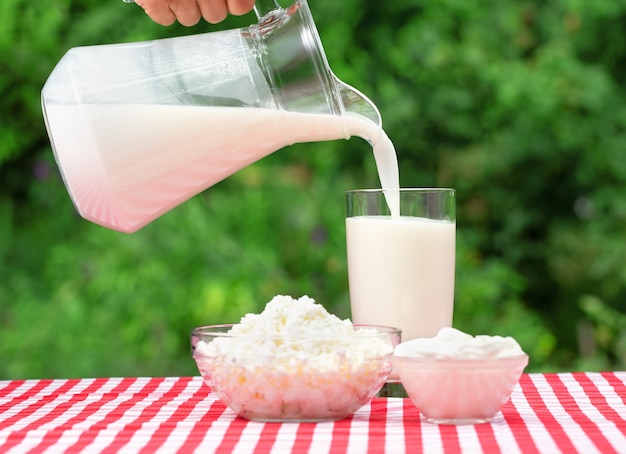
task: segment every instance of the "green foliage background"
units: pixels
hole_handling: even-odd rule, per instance
[[[457,0],[385,2],[309,0],[332,69],[342,79],[370,96],[382,112],[384,127],[398,150],[402,186],[449,186],[458,189],[457,277],[454,326],[469,332],[515,336],[531,356],[530,371],[625,369],[626,365],[626,81],[626,0],[475,1]],[[0,10],[0,378],[197,374],[188,352],[188,330],[202,324],[236,322],[246,312],[259,311],[274,294],[310,295],[341,317],[349,317],[343,198],[346,189],[379,186],[370,147],[360,139],[293,145],[237,173],[132,235],[112,232],[78,217],[57,172],[43,123],[39,95],[46,78],[63,54],[73,46],[144,40],[244,26],[256,21],[253,15],[231,17],[218,26],[203,23],[191,28],[154,25],[137,5],[90,0],[2,1]]]

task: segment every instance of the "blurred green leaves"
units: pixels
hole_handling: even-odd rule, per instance
[[[616,369],[626,367],[624,315],[626,309],[626,72],[626,0],[437,1],[411,0],[397,3],[309,0],[331,67],[338,77],[371,97],[382,114],[384,128],[398,149],[402,186],[449,186],[457,189],[458,247],[454,326],[469,332],[515,336],[532,357],[529,370]],[[274,294],[310,295],[341,317],[349,317],[343,198],[344,190],[380,185],[369,146],[360,139],[294,145],[270,156],[213,187],[134,234],[125,235],[90,224],[77,216],[54,164],[41,113],[39,93],[53,66],[71,46],[136,41],[240,27],[256,21],[253,15],[229,18],[223,24],[162,27],[152,23],[138,6],[115,2],[53,0],[46,3],[3,0],[0,10],[0,378],[133,375],[195,374],[187,346],[189,329],[200,324],[235,322],[248,311],[259,311]]]

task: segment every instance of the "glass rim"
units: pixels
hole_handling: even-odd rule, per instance
[[[254,339],[258,338],[267,339],[296,340],[319,339],[319,334],[309,334],[298,336],[288,336],[281,334],[271,334],[273,335],[251,333],[239,334],[230,333],[229,330],[238,324],[223,324],[199,326],[191,330],[192,337],[203,338],[249,338]],[[372,337],[401,336],[401,329],[396,327],[373,324],[351,324],[355,332],[363,330],[369,330],[376,331],[361,334],[360,336],[367,337]],[[325,336],[329,339],[333,339],[335,336]]]
[[[416,364],[428,369],[427,365],[435,368],[439,367],[444,368],[453,368],[461,370],[465,367],[475,368],[479,365],[490,368],[506,368],[512,364],[516,365],[521,362],[528,362],[530,356],[525,352],[509,356],[495,357],[423,357],[400,355],[394,352],[393,356],[394,360],[403,361],[410,363]]]
[[[346,194],[363,193],[374,193],[397,192],[411,192],[415,193],[424,192],[428,192],[432,193],[439,192],[456,192],[455,188],[443,187],[422,187],[420,188],[416,187],[414,188],[385,189],[381,188],[373,188],[353,189],[345,191]]]

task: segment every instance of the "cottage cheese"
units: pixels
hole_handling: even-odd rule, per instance
[[[342,320],[328,312],[311,298],[304,296],[298,299],[279,295],[270,300],[261,314],[248,314],[224,336],[217,337],[211,341],[199,341],[195,347],[194,357],[202,374],[224,402],[239,414],[249,419],[272,420],[311,420],[334,419],[347,416],[363,405],[380,389],[391,369],[391,354],[394,346],[390,338],[380,335],[374,329],[355,329],[349,320]]]
[[[443,359],[499,358],[519,356],[525,354],[515,339],[508,337],[481,335],[473,336],[456,329],[447,327],[441,329],[435,337],[414,339],[403,343],[396,347],[394,353],[397,356],[420,358]]]

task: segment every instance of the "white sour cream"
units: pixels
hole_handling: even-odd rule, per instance
[[[514,338],[509,337],[482,335],[473,336],[456,329],[447,327],[441,329],[435,337],[414,339],[395,346],[394,355],[398,356],[419,358],[442,359],[500,358],[524,355],[522,348]]]

